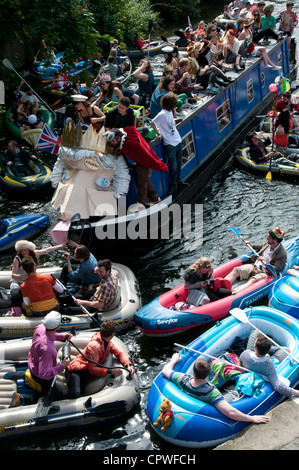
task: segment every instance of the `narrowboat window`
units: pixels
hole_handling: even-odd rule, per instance
[[[261,87],[264,88],[265,86],[265,76],[264,72],[261,72]]]
[[[247,91],[248,103],[252,102],[254,97],[253,82],[252,78],[251,80],[250,78],[247,83]]]
[[[191,159],[195,157],[195,148],[192,129],[191,131],[187,133],[183,138],[182,136],[182,167],[184,167]]]
[[[218,127],[218,131],[221,132],[231,121],[231,114],[229,104],[229,100],[226,100],[222,105],[217,108],[216,113],[217,123]]]

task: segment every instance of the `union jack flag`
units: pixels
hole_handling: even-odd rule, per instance
[[[36,145],[37,146],[35,147],[55,155],[59,154],[58,153],[61,141],[61,137],[60,137],[46,124],[44,124],[44,128],[43,126],[42,132]]]
[[[191,32],[193,32],[193,29],[190,18],[188,15],[188,25],[190,29]]]

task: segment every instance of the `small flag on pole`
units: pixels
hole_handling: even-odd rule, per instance
[[[193,32],[193,29],[190,18],[188,15],[188,25],[190,29],[191,32]]]

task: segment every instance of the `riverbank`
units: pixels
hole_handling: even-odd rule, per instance
[[[213,450],[247,450],[299,450],[298,424],[299,420],[299,400],[296,398],[286,400],[267,414],[270,418],[268,423],[260,425],[251,425],[242,432],[235,438],[218,446]]]

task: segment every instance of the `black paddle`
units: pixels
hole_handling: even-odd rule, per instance
[[[57,376],[56,374],[52,381],[49,391],[39,400],[38,405],[35,412],[34,418],[39,418],[43,417],[47,415],[51,407],[53,400],[53,390],[56,382]],[[66,358],[70,357],[70,349],[69,342],[67,339],[66,342],[63,348],[63,350],[61,362],[62,362],[64,358]]]

